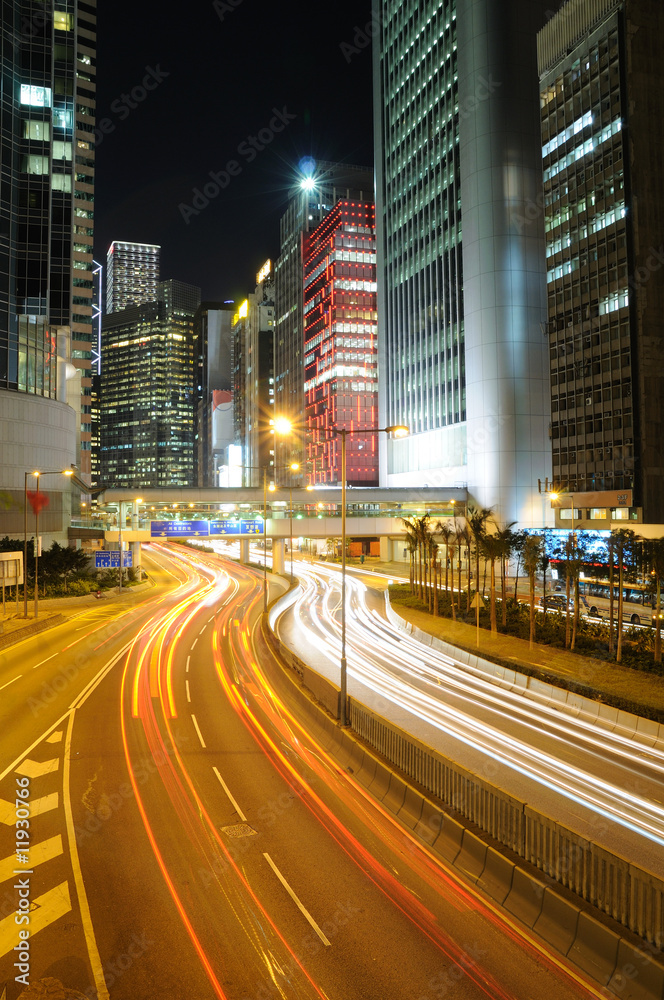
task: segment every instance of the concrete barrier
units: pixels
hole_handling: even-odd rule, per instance
[[[551,887],[547,887],[544,892],[541,912],[534,925],[535,932],[562,954],[567,955],[576,937],[580,908],[564,898]]]
[[[442,810],[437,807],[427,799],[423,797],[423,806],[420,818],[414,827],[414,832],[417,837],[430,846],[434,845],[442,829],[444,818]]]
[[[661,961],[656,961],[652,953],[637,948],[622,939],[619,943],[615,970],[606,987],[619,997],[625,997],[629,1000],[664,1000],[664,966]]]
[[[490,846],[487,849],[484,869],[477,883],[479,888],[484,889],[498,904],[503,904],[512,887],[512,883],[515,864]]]
[[[397,774],[393,773],[390,776],[390,782],[386,793],[382,800],[384,806],[390,810],[396,816],[404,804],[407,785]]]
[[[519,867],[515,867],[513,876],[511,889],[504,903],[505,908],[520,919],[527,927],[532,928],[539,917],[542,909],[545,887],[543,883],[529,875]]]
[[[485,868],[487,852],[487,845],[469,830],[465,828],[462,840],[461,848],[455,860],[455,867],[475,881],[479,879]]]
[[[460,852],[465,828],[457,821],[450,816],[446,815],[444,819],[442,829],[438,837],[435,842],[434,849],[439,854],[446,860],[454,864]]]
[[[424,796],[410,785],[406,785],[405,797],[402,805],[397,814],[398,818],[407,826],[413,830],[419,822],[423,810]]]
[[[616,934],[588,913],[580,912],[575,939],[568,953],[568,957],[580,968],[602,985],[607,985],[615,973],[617,964],[619,939]]]

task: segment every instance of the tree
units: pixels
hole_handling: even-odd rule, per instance
[[[624,581],[631,576],[634,558],[635,533],[630,529],[613,529],[611,533],[618,569],[618,628],[616,650],[616,662],[620,663],[622,659],[622,652]]]
[[[442,538],[445,549],[445,589],[447,593],[450,590],[448,585],[449,579],[448,575],[449,569],[449,552],[450,540],[454,534],[454,530],[449,523],[438,521],[436,527],[436,531]]]
[[[507,624],[506,567],[514,551],[515,541],[515,534],[512,530],[516,522],[512,522],[502,528],[497,528],[495,537],[498,539],[500,552],[499,553],[500,562],[501,584],[502,620],[503,627]]]
[[[513,552],[516,556],[516,565],[514,595],[514,601],[518,603],[518,594],[519,570],[522,563],[523,556],[526,540],[529,536],[525,529],[521,529],[512,533],[513,541]]]
[[[480,557],[482,550],[482,542],[486,534],[486,525],[488,520],[493,512],[492,508],[476,508],[468,504],[468,509],[467,520],[474,544],[475,556],[475,564],[476,574],[475,578],[476,588],[476,593],[479,593],[479,579]]]
[[[503,549],[503,543],[497,535],[491,535],[487,534],[481,539],[482,550],[485,558],[490,564],[490,620],[492,632],[497,632],[496,609],[495,563],[501,556]]]
[[[522,556],[524,568],[528,574],[530,585],[530,648],[532,648],[535,634],[535,577],[537,570],[541,564],[543,541],[541,537],[534,535],[527,535],[523,543]]]
[[[450,596],[452,617],[456,621],[456,611],[454,595],[454,562],[457,546],[456,537],[449,543],[451,586]],[[460,585],[459,587],[459,602],[460,600]]]

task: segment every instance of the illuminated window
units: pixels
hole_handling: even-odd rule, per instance
[[[53,142],[52,151],[52,155],[54,160],[62,159],[67,160],[72,160],[72,142],[56,141]]]
[[[607,518],[607,509],[603,508],[591,508],[590,515],[590,519],[601,519],[603,520]]]
[[[48,141],[50,137],[50,126],[48,122],[28,120],[23,122],[23,132],[24,138],[41,141]]]
[[[60,11],[54,11],[53,18],[53,22],[55,30],[70,31],[73,29],[73,15]]]
[[[49,171],[49,160],[47,156],[33,155],[23,156],[22,163],[22,172],[30,174],[39,175],[47,174]]]
[[[72,129],[73,125],[73,111],[61,107],[53,109],[53,122],[54,128]]]
[[[629,520],[629,508],[618,508],[611,511],[611,520]]]
[[[38,107],[51,107],[52,99],[52,92],[50,88],[28,84],[21,84],[20,89],[20,104]]]
[[[51,179],[51,188],[55,191],[61,191],[71,193],[72,189],[71,176],[68,174],[59,174],[53,173]]]

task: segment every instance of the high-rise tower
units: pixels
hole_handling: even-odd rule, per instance
[[[106,281],[106,312],[110,313],[122,310],[130,306],[155,301],[157,297],[157,287],[160,277],[160,246],[122,241],[113,241],[107,252]]]
[[[63,4],[4,1],[2,21],[0,124],[2,199],[0,209],[0,486],[16,503],[2,518],[2,531],[13,532],[22,524],[24,473],[32,469],[65,469],[76,463],[83,478],[90,473],[90,368],[92,329],[92,271],[95,96],[96,0]],[[55,476],[44,481],[45,491],[56,495],[40,520],[45,532],[62,533],[68,521],[69,493]]]
[[[548,301],[548,342],[551,372],[553,471],[555,481],[574,496],[575,522],[588,518],[594,527],[610,528],[610,522],[635,519],[661,523],[664,515],[664,289],[663,276],[664,187],[661,166],[664,155],[664,101],[661,79],[664,8],[654,0],[570,0],[538,35],[541,82],[541,114]],[[569,523],[572,501],[558,512]]]
[[[546,1],[426,0],[419,4],[374,0],[374,72],[380,424],[406,424],[412,432],[408,438],[382,442],[381,478],[386,485],[466,485],[478,506],[492,506],[501,519],[528,525],[542,522],[536,480],[550,474],[548,379],[544,322],[546,317],[543,224],[524,225],[541,187],[536,46],[536,32],[545,22]]]

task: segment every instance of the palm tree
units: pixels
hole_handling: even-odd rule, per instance
[[[520,566],[522,562],[524,547],[528,534],[525,529],[521,529],[512,533],[513,541],[513,553],[516,554],[516,568],[514,594],[514,601],[518,602],[518,594],[519,572]]]
[[[486,535],[486,524],[493,511],[493,508],[476,508],[468,504],[467,522],[471,532],[475,548],[475,564],[476,574],[475,578],[476,586],[476,593],[479,593],[479,577],[480,557],[482,549],[482,541]]]
[[[449,552],[450,540],[455,531],[449,523],[438,521],[436,527],[436,531],[442,538],[445,549],[445,589],[447,593],[449,589],[448,583],[449,581],[448,573],[449,567]]]
[[[410,517],[401,517],[400,520],[404,524],[406,531],[406,542],[410,557],[410,578],[411,592],[416,592],[416,557],[419,553],[420,545],[420,537],[418,529],[417,519]]]
[[[489,561],[490,565],[490,620],[492,632],[497,632],[496,611],[495,563],[501,556],[503,549],[503,544],[497,535],[490,535],[486,534],[481,541],[482,549],[485,559]]]
[[[534,535],[527,535],[524,541],[522,553],[524,568],[528,574],[530,583],[530,648],[532,648],[535,634],[535,577],[537,570],[541,564],[543,541],[541,537]]]
[[[502,609],[502,624],[506,627],[507,619],[506,566],[515,548],[515,533],[511,530],[516,522],[512,522],[501,529],[498,527],[495,537],[499,540],[500,550],[501,595]]]
[[[471,533],[467,523],[462,526],[457,526],[456,536],[459,547],[458,572],[459,608],[460,610],[461,581],[462,561],[461,554],[464,546],[466,550],[467,564],[467,598],[466,600],[467,606],[466,610],[468,614],[470,610],[470,550],[472,539]]]
[[[614,650],[614,623],[615,619],[614,610],[614,541],[611,535],[608,540],[609,570],[609,655],[612,655]]]
[[[611,533],[618,565],[618,628],[616,652],[616,662],[620,663],[622,659],[623,609],[623,587],[625,575],[630,576],[633,563],[635,533],[630,529],[614,529]]]
[[[457,545],[456,539],[453,539],[449,545],[449,550],[451,581],[452,584],[450,594],[452,618],[456,621],[456,612],[454,596],[454,561]],[[459,590],[459,602],[460,600],[460,588]]]

